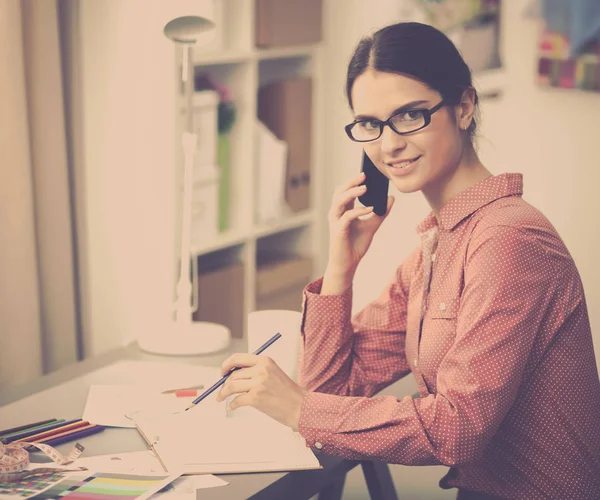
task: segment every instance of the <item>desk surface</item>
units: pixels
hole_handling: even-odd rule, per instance
[[[157,356],[142,352],[135,344],[69,366],[27,384],[0,393],[0,427],[6,428],[19,425],[24,422],[42,420],[48,418],[61,418],[70,419],[81,418],[86,403],[89,386],[93,384],[107,384],[121,382],[111,372],[110,365],[123,360],[136,360],[184,362],[218,367],[233,351],[245,352],[245,343],[236,339],[229,350],[205,356],[185,357],[171,357]],[[312,471],[299,471],[291,473],[264,473],[219,475],[230,485],[199,491],[199,498],[210,500],[231,500],[252,498],[259,500],[282,497],[284,491],[286,500],[309,498],[330,481],[330,477],[352,469],[358,462],[320,455],[319,460],[325,469]],[[104,432],[84,438],[81,442],[86,447],[86,456],[146,450],[147,445],[135,429],[119,428],[107,428]],[[68,454],[74,443],[67,443],[56,448],[62,453]]]

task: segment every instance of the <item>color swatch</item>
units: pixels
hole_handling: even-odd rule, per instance
[[[18,478],[9,482],[0,482],[0,495],[14,495],[24,498],[28,498],[63,480],[66,476],[65,471],[59,469],[47,468],[39,468],[32,470],[25,470],[20,473]]]
[[[168,485],[178,477],[178,475],[142,475],[93,472],[87,471],[54,469],[50,468],[39,468],[34,470],[24,471],[17,480],[9,482],[0,482],[0,495],[9,495],[24,499],[47,500],[115,500],[144,500]]]
[[[64,499],[73,500],[123,500],[144,499],[155,493],[167,485],[177,477],[161,475],[157,476],[146,476],[110,473],[95,473],[90,475],[83,476],[79,475],[69,477],[31,498],[38,500]]]

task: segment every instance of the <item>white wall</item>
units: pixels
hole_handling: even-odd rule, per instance
[[[595,256],[600,240],[597,216],[600,212],[600,197],[596,195],[600,180],[599,135],[597,121],[600,111],[600,94],[587,92],[539,88],[535,82],[537,38],[539,22],[523,18],[524,1],[504,0],[502,50],[506,71],[506,82],[502,99],[483,102],[479,146],[482,160],[495,173],[514,171],[524,173],[524,198],[542,211],[555,225],[575,259],[584,282],[595,339],[596,358],[600,360],[600,266],[595,265]],[[352,119],[343,94],[346,65],[361,35],[383,25],[395,22],[409,11],[410,2],[402,2],[406,11],[394,1],[326,0],[326,47],[329,72],[326,100],[330,105],[326,112],[326,159],[332,189],[359,170],[360,148],[346,138],[342,127]],[[393,212],[377,234],[370,250],[358,271],[355,283],[355,310],[375,297],[392,275],[394,269],[418,242],[414,227],[429,210],[420,194],[402,195],[395,193],[396,201]]]
[[[173,232],[175,117],[175,48],[163,35],[158,0],[81,0],[81,36],[84,148],[83,176],[86,234],[81,235],[85,256],[84,320],[87,340],[86,355],[93,355],[117,346],[141,332],[159,328],[169,320],[173,289],[174,237]]]

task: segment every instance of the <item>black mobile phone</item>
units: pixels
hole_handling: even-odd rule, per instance
[[[365,206],[373,206],[375,214],[381,216],[385,214],[387,209],[388,190],[389,184],[389,179],[377,169],[370,159],[367,154],[363,151],[362,171],[365,173],[365,182],[361,183],[367,186],[367,190],[365,194],[358,197],[359,201]]]

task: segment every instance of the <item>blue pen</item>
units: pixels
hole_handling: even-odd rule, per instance
[[[235,371],[240,369],[240,367],[236,367],[231,370],[217,382],[212,386],[195,399],[185,411],[190,409],[208,396],[218,388],[223,385],[229,376]],[[268,347],[281,337],[281,333],[277,333],[270,339],[253,353],[254,355],[258,355],[265,351]]]

